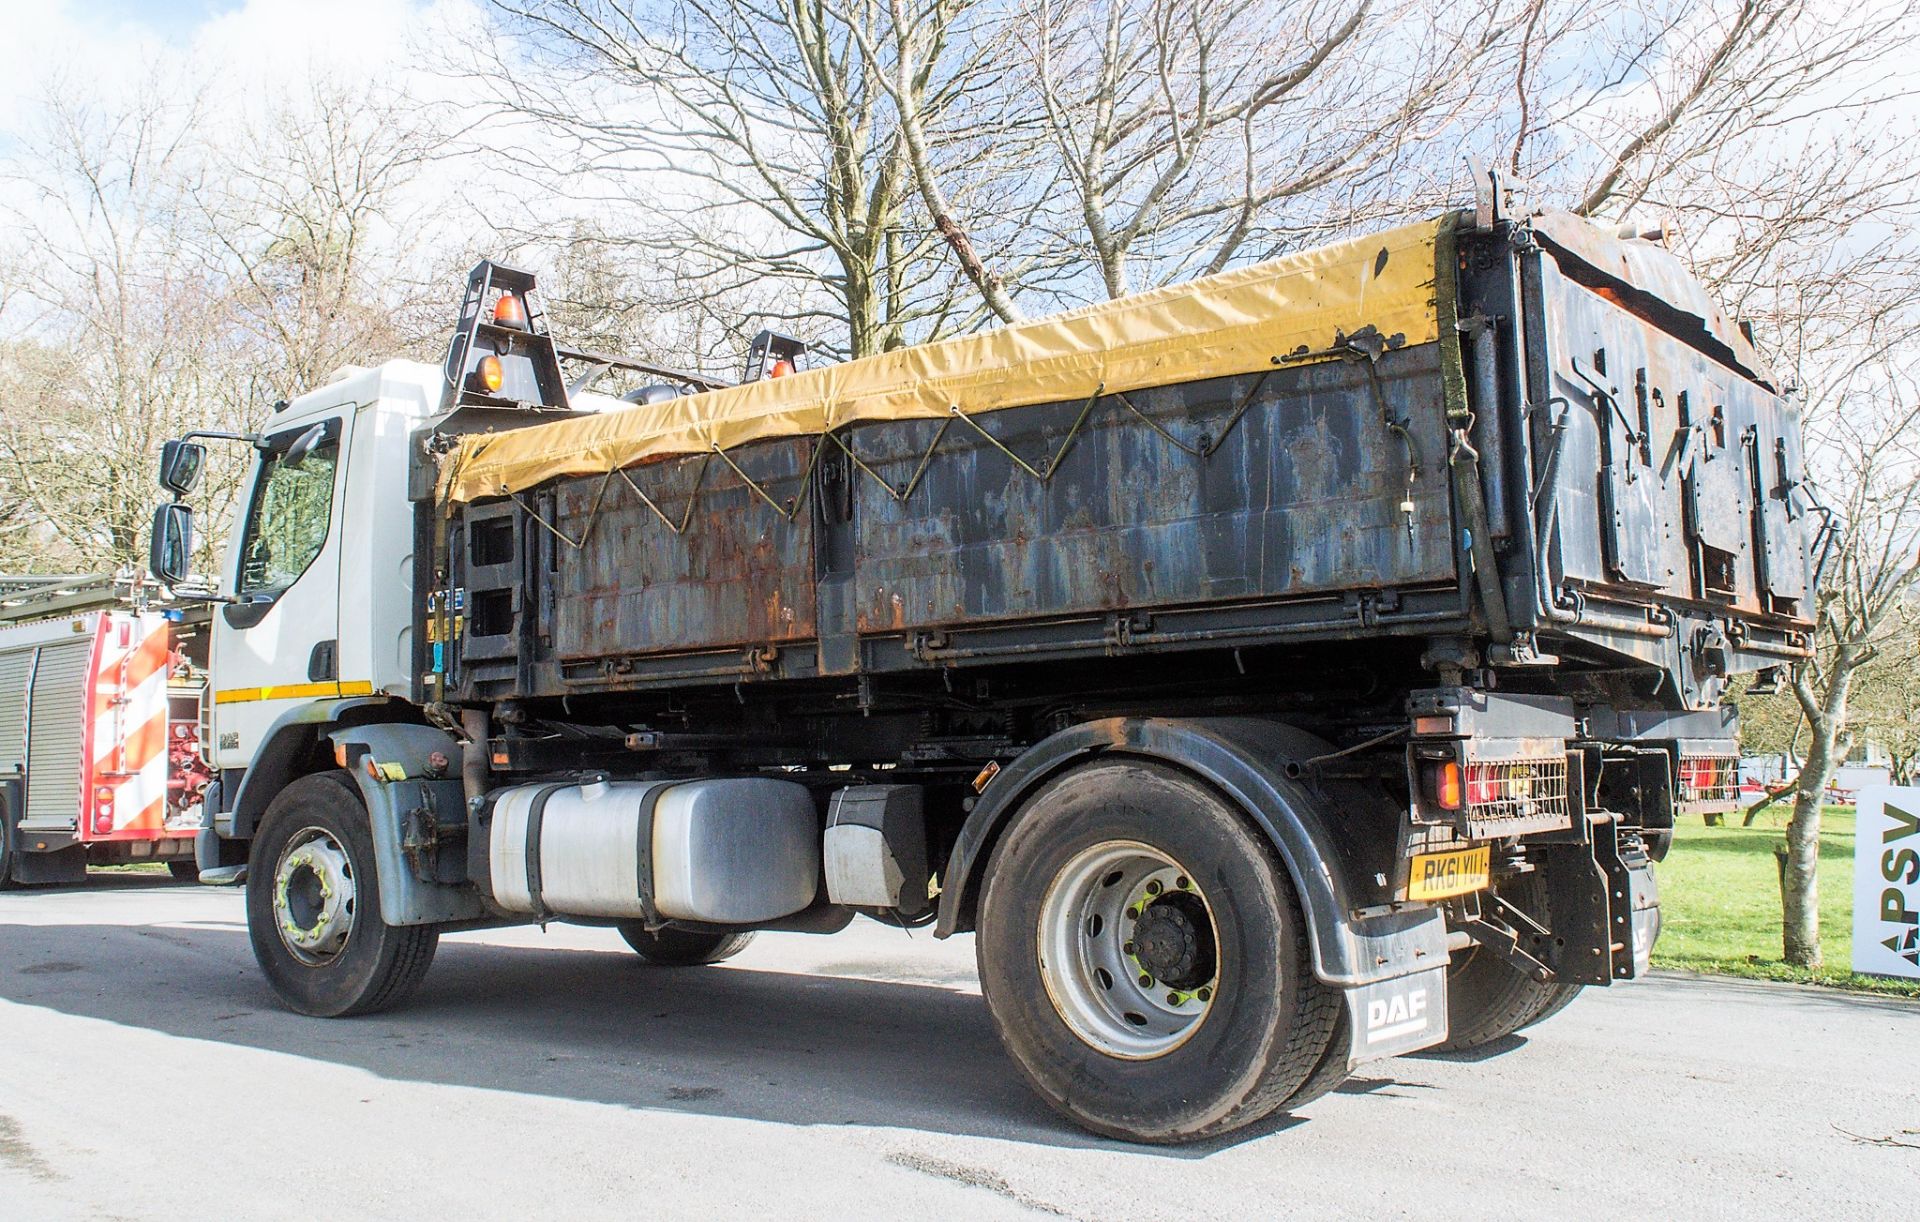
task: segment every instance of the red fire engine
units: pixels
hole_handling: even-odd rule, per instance
[[[80,881],[88,865],[165,862],[176,877],[194,877],[194,837],[201,826],[203,796],[214,775],[201,756],[200,703],[205,680],[203,631],[180,612],[141,606],[139,584],[110,578],[0,579],[0,650],[0,885]]]

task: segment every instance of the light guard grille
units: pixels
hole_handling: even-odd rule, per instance
[[[1562,829],[1571,826],[1571,812],[1568,797],[1568,770],[1565,756],[1469,760],[1466,770],[1466,803],[1463,813],[1470,838],[1477,840]]]
[[[1738,758],[1734,756],[1682,754],[1676,783],[1678,803],[1693,812],[1734,809],[1739,803]]]

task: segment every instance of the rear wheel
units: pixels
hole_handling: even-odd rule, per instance
[[[1346,1082],[1351,1075],[1347,1064],[1351,1053],[1351,1039],[1348,1021],[1343,1004],[1330,1042],[1320,1061],[1308,1079],[1286,1102],[1289,1112],[1303,1107],[1327,1095]]]
[[[999,1034],[1017,1067],[1044,1100],[1076,1123],[1109,1136],[1158,1143],[1187,1142],[1226,1133],[1271,1113],[1310,1080],[1333,1038],[1341,998],[1312,975],[1304,920],[1285,870],[1268,844],[1227,801],[1187,774],[1146,762],[1106,761],[1079,768],[1048,783],[1030,800],[993,854],[981,908],[976,946],[982,987]]]
[[[666,926],[650,931],[639,921],[619,922],[616,927],[629,946],[647,963],[660,966],[694,966],[718,963],[739,953],[752,941],[752,932],[712,933]]]
[[[1561,1011],[1579,994],[1583,986],[1534,980],[1488,949],[1477,945],[1454,956],[1448,970],[1449,1039],[1436,1047],[1440,1051],[1460,1051],[1492,1043]],[[1498,888],[1503,899],[1544,923],[1550,924],[1544,881],[1537,871],[1503,879]]]
[[[278,995],[291,1009],[314,1016],[337,1017],[371,1013],[399,1003],[419,984],[433,958],[439,933],[431,926],[389,926],[382,917],[369,819],[353,782],[342,773],[328,772],[300,778],[285,788],[268,807],[251,847],[247,886],[248,929],[256,958]]]
[[[1521,1030],[1544,1021],[1560,1012],[1578,998],[1584,987],[1580,985],[1555,985],[1553,993],[1545,998],[1539,1008],[1520,1025]]]

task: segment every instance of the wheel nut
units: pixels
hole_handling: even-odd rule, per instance
[[[1203,987],[1197,990],[1195,995],[1198,1000],[1204,1003],[1210,1001],[1211,995],[1211,988]]]
[[[1190,880],[1183,875],[1176,878],[1175,885],[1177,889],[1184,890],[1190,888]]]
[[[1166,996],[1167,1002],[1171,1005],[1177,1006],[1181,1004],[1181,998],[1179,994],[1175,992],[1169,991]]]
[[[1138,979],[1142,987],[1151,987],[1153,983],[1153,977],[1149,974],[1143,972]]]
[[[1157,880],[1148,882],[1145,889],[1148,895],[1153,896],[1159,895],[1163,889],[1161,884]]]
[[[1123,952],[1130,956],[1135,954],[1135,944],[1129,940],[1123,946]]]

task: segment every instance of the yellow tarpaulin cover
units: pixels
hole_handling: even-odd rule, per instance
[[[1434,281],[1437,221],[1414,225],[999,329],[894,351],[780,378],[500,433],[467,436],[445,461],[443,497],[460,502],[521,491],[556,477],[601,473],[660,456],[722,450],[765,439],[819,434],[853,422],[933,418],[1087,398],[1098,388],[1109,394],[1268,369],[1277,355],[1329,347],[1337,330],[1351,333],[1371,323],[1384,335],[1420,345],[1437,339]]]

